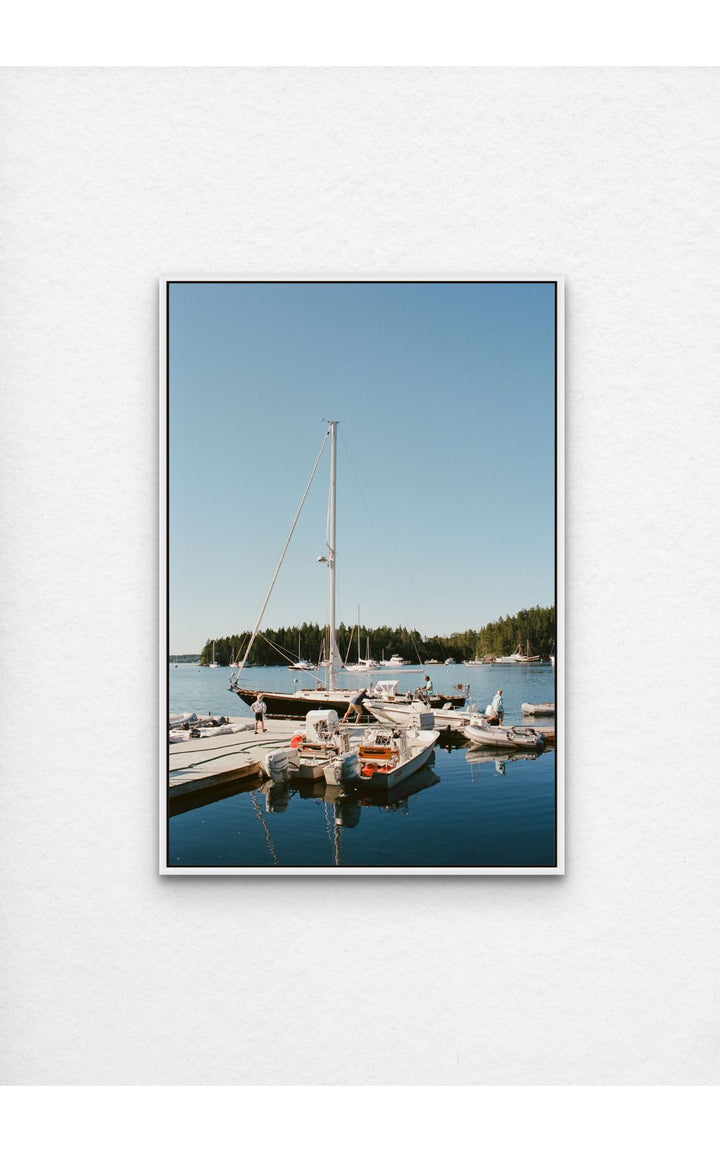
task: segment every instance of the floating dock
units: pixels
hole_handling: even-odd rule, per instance
[[[168,767],[168,787],[170,800],[189,793],[216,788],[241,779],[258,775],[266,752],[288,744],[294,732],[299,730],[298,721],[273,719],[266,720],[266,731],[255,734],[253,722],[245,717],[228,719],[229,725],[242,726],[242,731],[213,734],[213,728],[204,728],[207,735],[169,744]]]

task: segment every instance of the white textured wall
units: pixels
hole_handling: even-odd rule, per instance
[[[2,843],[4,1083],[33,1084],[705,1084],[717,1082],[720,1031],[717,1008],[718,605],[717,586],[719,73],[716,69],[6,70],[0,74],[2,481]],[[156,281],[162,273],[275,277],[385,275],[400,277],[564,274],[567,278],[567,854],[565,879],[158,878],[156,872],[157,379]],[[110,719],[133,720],[129,738],[114,734]]]

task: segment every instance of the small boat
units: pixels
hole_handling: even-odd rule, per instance
[[[457,662],[451,657],[444,661],[445,666],[452,665],[453,665]]]
[[[395,654],[388,660],[383,659],[380,664],[384,667],[405,667],[409,662],[399,655]]]
[[[476,708],[466,710],[454,709],[449,705],[438,708],[421,701],[415,701],[411,703],[397,702],[375,702],[367,699],[363,705],[370,714],[382,723],[391,724],[399,724],[406,727],[416,725],[420,717],[432,718],[434,730],[460,729],[478,718],[478,712]]]
[[[464,661],[465,666],[470,667],[483,667],[483,660],[479,655],[479,651],[476,649],[475,659]]]
[[[348,784],[358,778],[360,770],[358,752],[350,748],[350,738],[347,728],[341,727],[337,713],[330,709],[319,709],[308,712],[306,718],[305,733],[298,733],[292,739],[289,746],[266,753],[262,767],[265,774],[275,783],[282,783],[292,779],[311,780],[324,778],[327,783],[337,785]]]
[[[212,660],[208,667],[217,669],[218,665],[215,661],[215,643],[213,640],[212,649]]]
[[[543,703],[523,703],[521,706],[521,713],[524,715],[555,715],[555,704],[551,702],[545,702]]]
[[[315,671],[315,665],[304,659],[299,658],[297,662],[288,665],[289,668],[294,670],[311,671]]]
[[[404,781],[424,765],[429,760],[440,733],[428,728],[407,728],[400,731],[382,727],[365,730],[357,750],[360,766],[358,784],[360,788],[388,791]]]
[[[532,728],[526,727],[506,727],[499,725],[489,725],[484,717],[480,717],[475,721],[462,729],[463,735],[474,744],[487,747],[525,749],[542,749],[546,743],[544,737]]]

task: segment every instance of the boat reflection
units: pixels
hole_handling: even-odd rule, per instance
[[[408,813],[408,801],[412,796],[438,783],[440,779],[427,764],[404,781],[386,792],[364,793],[346,784],[329,784],[323,778],[274,782],[267,778],[252,792],[252,801],[263,828],[273,862],[279,866],[280,861],[270,826],[265,814],[279,815],[285,813],[291,803],[298,799],[321,802],[326,812],[326,827],[335,867],[343,867],[342,832],[347,829],[352,830],[358,826],[363,808],[376,807],[391,812]],[[265,815],[258,801],[260,795],[264,798]]]
[[[408,812],[408,798],[440,782],[440,777],[427,765],[386,792],[364,792],[346,785],[329,784],[322,778],[314,780],[295,779],[291,781],[274,783],[269,779],[264,780],[255,790],[264,797],[266,811],[275,814],[285,813],[293,799],[320,801],[333,808],[335,824],[341,827],[352,828],[357,826],[363,808],[372,807],[394,812]]]
[[[466,752],[466,761],[471,767],[471,777],[475,779],[474,769],[484,765],[492,765],[498,774],[505,776],[507,764],[512,762],[537,760],[543,753],[542,751],[525,751],[497,756],[497,750],[485,749],[473,749]]]

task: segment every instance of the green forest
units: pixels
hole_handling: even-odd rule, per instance
[[[368,650],[373,659],[388,658],[396,653],[412,663],[424,663],[432,659],[443,664],[449,657],[457,661],[512,654],[521,644],[524,652],[529,643],[530,653],[546,658],[555,651],[556,619],[555,608],[533,607],[490,623],[476,631],[471,629],[445,637],[423,637],[419,632],[401,628],[382,627],[361,630],[360,655],[366,657]],[[301,658],[315,664],[320,660],[327,628],[318,624],[304,622],[303,625],[264,631],[256,637],[247,663],[257,665],[286,665]],[[200,655],[200,664],[211,664],[214,642],[216,664],[227,666],[242,659],[251,634],[209,638]],[[357,627],[341,623],[337,629],[338,648],[345,662],[353,662],[358,656]],[[173,656],[171,661],[176,663],[196,658]]]

